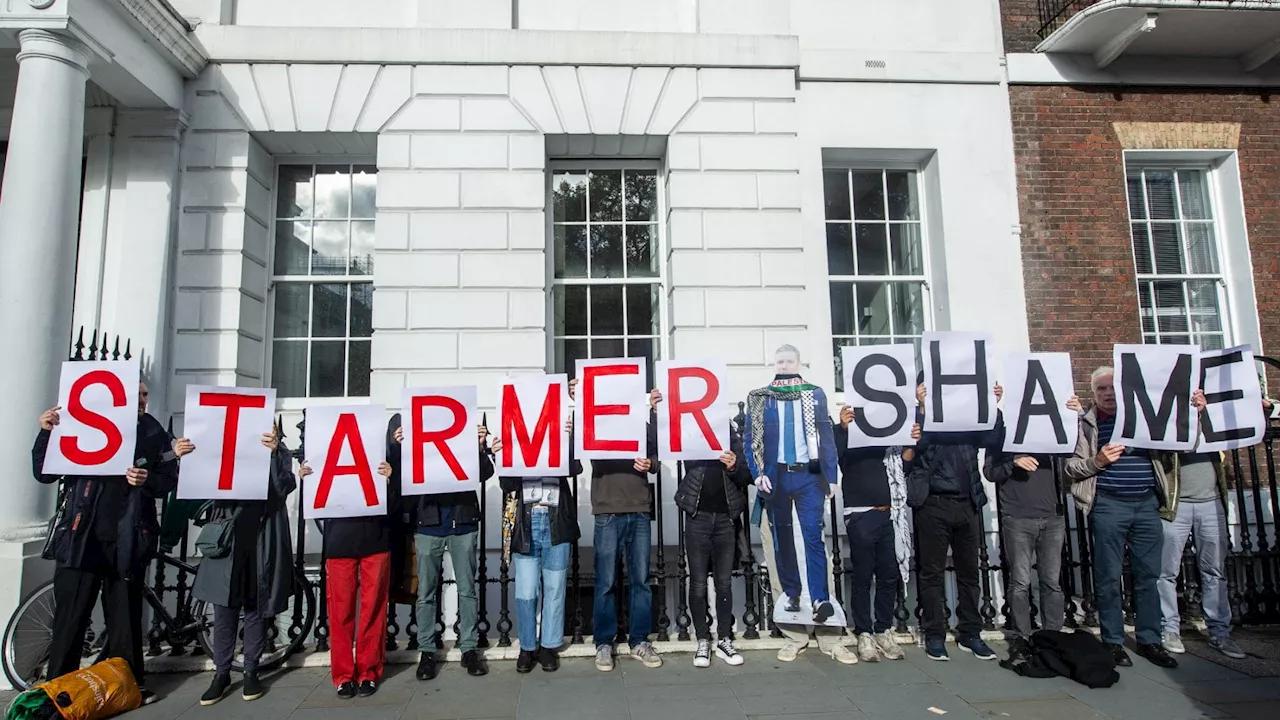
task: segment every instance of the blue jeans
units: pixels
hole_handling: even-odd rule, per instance
[[[620,555],[625,558],[629,584],[630,629],[628,643],[633,648],[646,641],[652,629],[651,589],[648,585],[651,547],[651,529],[649,515],[641,513],[603,514],[595,516],[594,545],[595,554],[594,639],[596,647],[613,646],[618,629],[617,606],[617,560]]]
[[[814,602],[829,601],[827,578],[828,573],[826,549],[823,540],[823,511],[825,506],[827,483],[821,476],[804,471],[792,472],[775,465],[776,478],[769,502],[770,520],[773,531],[779,575],[783,591],[790,598],[800,598],[802,589],[794,538],[794,523],[791,510],[794,505],[800,524],[810,600]]]
[[[1201,582],[1201,599],[1205,622],[1210,636],[1216,638],[1229,637],[1232,617],[1228,596],[1228,586],[1223,570],[1226,555],[1229,549],[1229,534],[1225,509],[1220,501],[1192,503],[1184,501],[1179,503],[1175,519],[1163,524],[1164,536],[1162,568],[1158,586],[1162,605],[1164,632],[1180,634],[1181,620],[1177,603],[1176,582],[1181,570],[1183,551],[1190,535],[1194,535],[1196,556]]]
[[[1122,645],[1125,634],[1121,587],[1126,543],[1130,549],[1135,615],[1136,641],[1141,644],[1157,644],[1161,642],[1161,608],[1157,585],[1160,574],[1164,529],[1159,513],[1159,504],[1154,495],[1140,500],[1126,500],[1098,493],[1090,515],[1090,522],[1094,552],[1094,578],[1102,642]]]
[[[537,618],[539,588],[542,592],[542,621],[541,646],[550,649],[560,649],[563,644],[566,581],[570,557],[571,543],[551,544],[550,512],[543,509],[535,509],[530,512],[531,554],[513,553],[517,627],[521,650],[535,651],[539,648]]]

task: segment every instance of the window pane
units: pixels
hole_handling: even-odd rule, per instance
[[[351,254],[348,272],[352,275],[372,275],[374,266],[375,226],[374,222],[369,221],[351,222]]]
[[[924,275],[921,229],[921,225],[914,224],[894,224],[890,226],[891,259],[892,265],[891,270],[894,275]]]
[[[845,171],[826,171],[824,175],[825,214],[826,220],[851,220],[850,208],[849,181],[849,173]]]
[[[896,335],[921,335],[924,331],[924,314],[922,285],[918,283],[895,283],[892,288],[893,292],[892,296],[894,309],[894,331]]]
[[[831,282],[829,291],[832,322],[832,335],[854,335],[856,331],[853,316],[853,283]]]
[[[1182,217],[1188,219],[1210,219],[1212,215],[1205,172],[1198,170],[1179,170],[1177,174],[1182,212]]]
[[[309,259],[311,251],[311,223],[307,221],[295,222],[283,221],[277,223],[273,274],[278,275],[307,275]]]
[[[352,198],[351,217],[370,219],[376,215],[376,167],[358,166],[353,169],[352,182]]]
[[[1128,197],[1130,219],[1146,219],[1146,211],[1141,172],[1131,171],[1127,176],[1126,180]]]
[[[1169,171],[1150,171],[1145,171],[1148,207],[1152,219],[1177,219],[1173,173]]]
[[[1158,329],[1159,333],[1184,333],[1188,332],[1184,294],[1184,284],[1179,281],[1154,282]]]
[[[610,338],[608,339],[594,339],[590,341],[591,353],[591,358],[616,358],[625,357],[625,341],[620,338]]]
[[[1225,349],[1224,336],[1221,334],[1202,334],[1194,336],[1195,343],[1203,350],[1210,350]]]
[[[659,325],[656,310],[658,306],[656,285],[627,285],[626,290],[626,300],[627,324],[626,335],[657,335],[659,331]]]
[[[371,337],[372,331],[372,309],[373,283],[360,283],[350,285],[351,300],[350,323],[350,337]]]
[[[656,340],[651,338],[643,338],[637,339],[633,338],[627,340],[625,358],[646,358],[646,380],[650,387],[654,387],[654,361],[656,357]]]
[[[845,346],[857,346],[857,341],[852,338],[833,338],[833,353],[835,373],[835,392],[843,392],[845,388],[843,384],[844,377],[843,368],[842,352],[841,348]]]
[[[628,277],[654,277],[658,276],[656,247],[657,243],[657,225],[626,225],[625,229],[626,271]]]
[[[915,173],[903,171],[887,171],[885,175],[887,188],[889,219],[894,220],[918,220],[918,213],[916,190]]]
[[[1187,272],[1198,274],[1216,274],[1218,270],[1218,265],[1213,225],[1207,222],[1190,222],[1183,226],[1187,242]]]
[[[318,166],[316,171],[315,186],[315,218],[349,218],[351,200],[351,180],[348,166]]]
[[[288,165],[280,167],[278,181],[277,218],[310,217],[313,205],[312,170],[311,165]]]
[[[590,212],[590,219],[594,221],[612,221],[619,222],[623,220],[622,201],[622,183],[620,170],[606,171],[593,171],[589,172],[590,186],[589,196]]]
[[[589,334],[594,336],[607,335],[623,335],[623,309],[622,305],[623,291],[623,286],[619,285],[606,286],[602,285],[592,285],[590,289],[590,325]],[[600,357],[595,355],[593,350],[593,357]]]
[[[274,338],[304,338],[308,336],[309,318],[309,305],[310,285],[305,283],[280,283],[275,286],[275,308],[273,334]]]
[[[1134,251],[1136,272],[1140,274],[1148,274],[1153,273],[1150,243],[1147,223],[1131,223],[1131,234]]]
[[[1138,284],[1141,326],[1144,333],[1155,333],[1155,313],[1154,300],[1150,283],[1142,282]]]
[[[312,341],[311,346],[310,389],[308,397],[343,397],[345,390],[344,386],[346,378],[345,365],[346,341]]]
[[[349,345],[348,376],[347,397],[361,397],[369,395],[371,367],[371,341],[352,341]]]
[[[555,307],[555,334],[559,336],[579,336],[587,334],[587,320],[588,290],[586,286],[578,285],[570,286],[554,286],[553,291],[553,296]]]
[[[828,268],[830,275],[855,275],[851,226],[843,223],[826,223],[827,243]]]
[[[349,222],[345,221],[314,222],[312,247],[313,253],[311,271],[311,275],[345,275],[348,269]]]
[[[858,323],[858,335],[882,335],[887,336],[891,334],[889,315],[889,283],[859,283],[855,289],[855,295],[857,303]]]
[[[312,337],[345,337],[347,326],[347,300],[348,286],[344,284],[315,284],[313,294]]]
[[[881,220],[885,219],[883,175],[880,171],[873,172],[852,172],[854,211],[854,220]]]
[[[282,397],[303,397],[307,395],[306,388],[307,370],[306,363],[307,341],[287,341],[275,340],[272,349],[272,385]]]
[[[571,378],[576,376],[576,360],[582,358],[588,358],[587,340],[555,340],[555,364],[553,368],[555,372],[567,373]]]
[[[1183,272],[1181,241],[1178,235],[1178,225],[1174,223],[1152,223],[1151,230],[1155,255],[1155,265],[1157,273],[1168,274],[1179,274]]]
[[[587,229],[585,225],[568,226],[560,225],[554,227],[553,237],[555,256],[556,278],[572,278],[587,277]]]
[[[595,278],[623,278],[623,257],[622,226],[617,225],[590,226],[590,277]]]
[[[1218,302],[1218,283],[1214,281],[1189,281],[1187,286],[1189,305],[1191,316],[1191,329],[1196,333],[1215,332],[1221,332],[1223,329]]]
[[[585,173],[574,173],[567,172],[556,174],[553,178],[553,222],[586,222],[586,207],[587,179]]]
[[[626,220],[633,222],[658,222],[657,184],[655,171],[633,170],[627,170],[625,174],[626,192]]]
[[[858,275],[886,275],[889,271],[887,241],[886,232],[887,226],[883,224],[859,224],[855,225]]]

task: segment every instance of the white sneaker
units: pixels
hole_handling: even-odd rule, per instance
[[[777,660],[784,662],[794,662],[798,657],[808,646],[808,644],[799,645],[792,642],[788,642],[778,651]]]
[[[857,639],[857,653],[859,661],[868,662],[877,662],[879,658],[878,648],[871,633],[860,633]]]
[[[598,670],[604,672],[612,671],[614,667],[614,653],[612,647],[608,645],[601,645],[597,650],[595,665]]]
[[[888,660],[900,660],[904,658],[904,652],[891,631],[887,631],[875,635],[875,642],[881,655]]]
[[[719,640],[716,645],[716,653],[717,657],[727,664],[733,666],[741,666],[744,662],[744,658],[736,651],[730,638],[724,637]]]
[[[1171,653],[1182,654],[1186,652],[1185,646],[1181,640],[1179,634],[1165,631],[1162,635],[1162,644],[1165,650]]]
[[[710,640],[698,639],[697,649],[694,656],[693,663],[696,668],[707,668],[711,666],[710,653]]]
[[[841,644],[834,644],[826,653],[830,657],[841,664],[852,665],[858,663],[858,657],[846,647]]]

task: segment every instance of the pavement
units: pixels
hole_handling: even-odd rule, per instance
[[[772,650],[747,651],[745,665],[731,668],[715,659],[710,669],[694,669],[690,653],[668,654],[662,668],[649,669],[623,656],[612,673],[597,672],[590,658],[566,658],[559,672],[519,675],[511,661],[493,661],[489,675],[473,679],[454,661],[443,665],[439,677],[427,683],[414,680],[412,665],[390,665],[379,692],[370,698],[347,700],[337,698],[326,668],[305,667],[282,670],[265,678],[268,694],[253,703],[241,700],[238,679],[230,696],[212,708],[197,703],[212,677],[208,674],[151,674],[148,685],[162,697],[159,702],[127,714],[129,720],[315,720],[444,720],[516,718],[570,720],[631,719],[675,720],[695,717],[701,720],[878,720],[1006,718],[1033,720],[1175,720],[1207,718],[1280,719],[1280,677],[1256,677],[1190,653],[1179,656],[1180,668],[1164,671],[1135,656],[1135,668],[1120,668],[1121,682],[1109,689],[1092,690],[1064,678],[1028,679],[952,648],[951,662],[933,662],[912,645],[903,661],[839,665],[811,647],[793,663],[780,663]]]

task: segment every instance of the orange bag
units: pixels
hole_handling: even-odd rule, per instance
[[[141,695],[137,684],[126,661],[121,658],[111,658],[87,668],[72,672],[39,685],[50,698],[65,720],[102,720],[138,708],[141,704]]]

